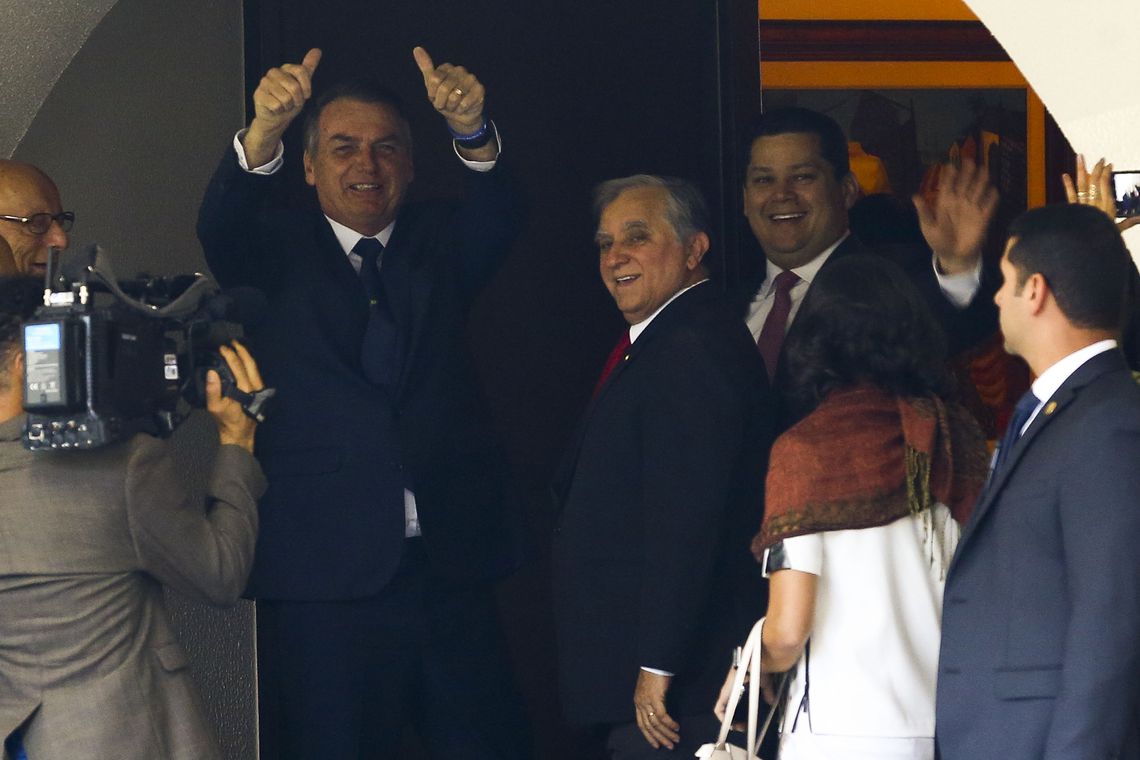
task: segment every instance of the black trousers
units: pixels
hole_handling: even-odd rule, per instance
[[[704,744],[716,741],[720,727],[719,721],[713,716],[711,704],[707,715],[684,716],[676,717],[680,727],[680,740],[671,751],[665,747],[654,749],[646,740],[636,722],[621,724],[609,728],[606,740],[606,754],[612,760],[665,760],[670,757],[685,760],[693,757],[696,750]]]
[[[398,573],[379,594],[365,599],[329,602],[257,601],[257,611],[261,758],[267,760],[379,760],[398,757],[405,728],[410,724],[434,759],[463,758],[473,760],[528,760],[532,755],[532,739],[509,666],[494,600],[490,588],[448,590],[429,578],[419,539],[408,539]]]

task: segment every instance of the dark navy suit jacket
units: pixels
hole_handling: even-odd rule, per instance
[[[950,356],[992,336],[998,327],[997,309],[992,299],[1000,282],[1000,274],[990,265],[984,265],[978,293],[966,308],[959,308],[949,301],[941,291],[931,265],[930,253],[899,245],[872,248],[862,242],[852,233],[835,249],[823,267],[843,258],[858,255],[875,255],[891,260],[901,267],[922,295],[946,334]],[[750,281],[737,291],[737,301],[742,318],[746,317],[749,305],[766,279],[766,268],[762,268],[760,276]]]
[[[749,332],[710,281],[684,292],[657,315],[635,342],[589,407],[556,477],[555,488],[562,510],[555,540],[553,564],[562,703],[570,721],[583,724],[627,723],[634,720],[633,694],[642,665],[675,673],[667,697],[673,717],[708,713],[730,662],[731,648],[740,643],[765,607],[764,587],[748,546],[761,521],[764,476],[774,423],[766,374]]]
[[[947,575],[937,693],[937,744],[942,760],[1084,760],[1140,757],[1137,721],[1140,690],[1140,390],[1119,350],[1095,355],[1066,380],[1013,447],[968,521]]]
[[[329,600],[364,597],[382,589],[398,566],[405,533],[403,488],[413,490],[431,572],[453,583],[475,583],[499,576],[515,564],[515,526],[509,515],[503,453],[490,424],[465,344],[466,317],[471,301],[502,261],[518,227],[517,199],[500,166],[488,173],[466,172],[468,188],[463,202],[409,204],[401,209],[383,259],[384,286],[407,348],[398,388],[373,386],[361,371],[361,347],[369,311],[363,286],[322,214],[273,206],[271,189],[280,179],[242,172],[231,147],[212,178],[200,209],[198,233],[211,269],[223,287],[252,286],[265,290],[270,306],[248,337],[266,383],[279,389],[267,421],[259,429],[257,452],[270,484],[260,506],[261,528],[248,594],[264,599]]]
[[[947,299],[939,285],[932,268],[929,251],[920,251],[903,246],[867,247],[852,233],[837,247],[823,264],[824,269],[836,261],[849,256],[875,255],[892,261],[900,266],[917,289],[943,329],[951,356],[990,337],[998,330],[998,319],[993,297],[1001,276],[993,272],[991,267],[983,267],[982,278],[978,292],[966,308],[959,308]],[[775,386],[779,406],[780,430],[785,430],[793,425],[798,415],[791,405],[788,397],[790,380],[784,371],[782,355],[775,374]],[[758,279],[754,279],[735,291],[734,299],[741,320],[746,319],[751,302],[766,279],[766,267]],[[788,330],[795,330],[794,320]]]

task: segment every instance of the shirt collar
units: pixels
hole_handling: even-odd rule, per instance
[[[1040,404],[1050,399],[1071,375],[1093,357],[1118,346],[1117,341],[1113,339],[1106,339],[1089,345],[1070,354],[1046,369],[1032,384],[1032,389]]]
[[[818,255],[807,263],[792,269],[795,274],[809,285],[830,256],[850,235],[849,229],[830,246],[824,250]],[[766,277],[760,292],[761,297],[766,296],[774,287],[775,278],[784,270],[769,260],[766,260]]]
[[[332,219],[326,215],[325,217],[328,221],[339,243],[346,254],[352,253],[352,250],[363,237],[367,237]],[[394,229],[395,220],[373,237],[386,247]]]
[[[629,331],[629,336],[631,344],[642,334],[656,316],[660,314],[670,303],[692,288],[709,281],[707,278],[684,288],[676,293],[649,317],[643,321],[630,326]]]

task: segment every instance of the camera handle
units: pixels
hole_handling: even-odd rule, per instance
[[[242,391],[234,384],[226,384],[229,386],[223,388],[223,395],[237,401],[245,414],[259,423],[265,422],[265,405],[276,393],[276,388],[265,388],[251,393]]]

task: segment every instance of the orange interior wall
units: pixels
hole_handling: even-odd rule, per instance
[[[765,20],[959,20],[974,21],[979,20],[961,0],[758,0],[758,17]]]
[[[1044,155],[1044,106],[1012,62],[791,62],[761,62],[761,80],[765,89],[837,88],[1027,87],[1027,177],[1028,203],[1030,207],[1043,205],[1045,198]],[[976,17],[961,0],[757,0],[760,20],[932,20],[977,21]]]

